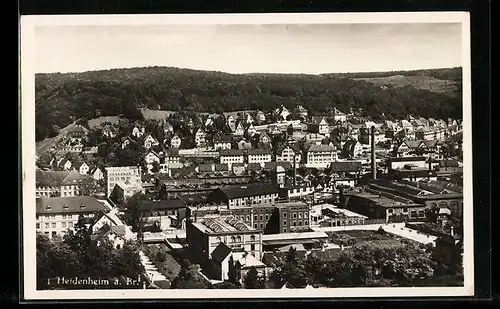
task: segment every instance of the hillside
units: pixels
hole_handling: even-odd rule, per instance
[[[455,93],[460,91],[461,83],[456,81],[450,80],[443,80],[428,76],[414,76],[393,75],[393,76],[383,77],[353,78],[356,80],[360,80],[372,83],[378,86],[384,86],[405,87],[409,86],[418,89],[427,90],[433,92],[437,92],[451,95],[455,95]]]
[[[300,103],[314,113],[331,111],[335,107],[345,111],[351,108],[362,108],[367,115],[376,118],[382,113],[390,117],[404,117],[410,114],[436,118],[461,117],[461,97],[455,92],[437,87],[415,87],[415,82],[404,83],[399,80],[414,76],[429,76],[430,83],[440,83],[443,79],[457,80],[457,69],[446,69],[439,75],[439,70],[400,72],[313,75],[295,74],[232,74],[219,72],[191,70],[167,67],[150,67],[146,68],[121,69],[63,74],[36,74],[36,141],[56,135],[58,131],[78,118],[92,119],[104,116],[117,116],[121,114],[130,119],[142,119],[152,113],[143,114],[144,108],[154,110],[177,111],[181,110],[214,113],[247,109],[271,110],[282,104],[291,109]],[[401,74],[397,85],[389,83],[387,87],[380,87],[377,80],[365,81],[358,78],[388,77]]]

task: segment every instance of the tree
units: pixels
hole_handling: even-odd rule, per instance
[[[102,188],[99,186],[96,180],[89,176],[85,176],[79,184],[79,195],[82,196],[91,196],[97,193],[101,192]]]
[[[256,289],[263,288],[263,280],[262,278],[255,267],[251,267],[247,273],[245,275],[243,281],[244,287],[247,289]]]
[[[201,275],[198,270],[198,266],[194,265],[189,265],[186,267],[182,267],[179,273],[176,277],[172,282],[171,287],[175,289],[204,289],[209,288],[209,284]]]
[[[146,199],[145,195],[139,192],[128,198],[124,206],[124,219],[127,225],[132,226],[133,231],[137,231],[143,228],[144,223],[142,219],[143,217],[142,210],[140,206],[141,201]]]

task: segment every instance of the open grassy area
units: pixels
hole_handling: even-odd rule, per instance
[[[345,231],[327,232],[331,239],[333,240],[337,238],[343,238],[341,237],[351,238],[355,238],[357,242],[372,241],[388,240],[392,240],[392,237],[386,233],[387,234],[380,234],[376,231],[368,230],[347,230]]]

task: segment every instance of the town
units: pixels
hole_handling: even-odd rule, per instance
[[[462,119],[437,119],[409,116],[403,119],[372,119],[363,115],[362,110],[334,110],[327,113],[312,113],[305,106],[281,106],[274,110],[244,110],[210,114],[191,111],[142,110],[143,119],[132,120],[122,117],[101,117],[97,119],[79,120],[61,130],[56,144],[37,153],[36,190],[36,231],[44,242],[61,241],[86,230],[97,245],[117,253],[129,248],[141,264],[137,267],[140,274],[130,273],[129,277],[142,276],[144,283],[137,288],[318,288],[348,286],[404,286],[460,284],[463,246],[462,131]],[[70,274],[46,274],[55,277],[70,277]]]

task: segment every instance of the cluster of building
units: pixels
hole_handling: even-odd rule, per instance
[[[181,149],[182,141],[167,121],[163,121],[163,128],[170,138],[159,142],[140,125],[134,126],[130,137],[123,137],[121,147],[126,148],[140,140],[147,151],[144,158],[146,169],[136,166],[108,166],[102,170],[60,161],[63,171],[37,171],[37,231],[53,237],[73,228],[80,215],[84,215],[95,229],[95,237],[110,237],[118,247],[124,245],[119,241],[127,239],[127,228],[109,206],[124,201],[138,192],[151,193],[152,198],[141,201],[140,208],[147,226],[155,225],[162,231],[185,230],[186,244],[218,281],[229,280],[232,273],[240,282],[250,267],[255,267],[266,276],[268,267],[263,261],[264,253],[292,245],[313,245],[328,236],[317,229],[329,227],[426,220],[427,209],[438,207],[441,221],[450,216],[462,217],[463,195],[461,186],[449,182],[449,175],[461,172],[461,162],[443,157],[439,145],[446,137],[461,131],[461,124],[454,120],[447,121],[409,117],[397,122],[374,123],[370,121],[354,124],[352,114],[335,110],[331,116],[309,117],[307,110],[299,105],[293,112],[282,106],[271,113],[276,122],[266,123],[269,115],[261,111],[224,114],[231,134],[215,136],[213,141],[208,141],[203,127],[195,129],[192,121],[185,121],[194,133],[196,149]],[[101,200],[94,197],[79,196],[81,179],[90,175],[95,179],[106,179],[106,196]],[[112,126],[104,126],[103,135],[111,137],[117,136]],[[271,141],[279,134],[283,141],[279,146]],[[389,141],[389,149],[378,146]],[[293,113],[300,119],[288,120]],[[207,119],[205,127],[214,124]]]

